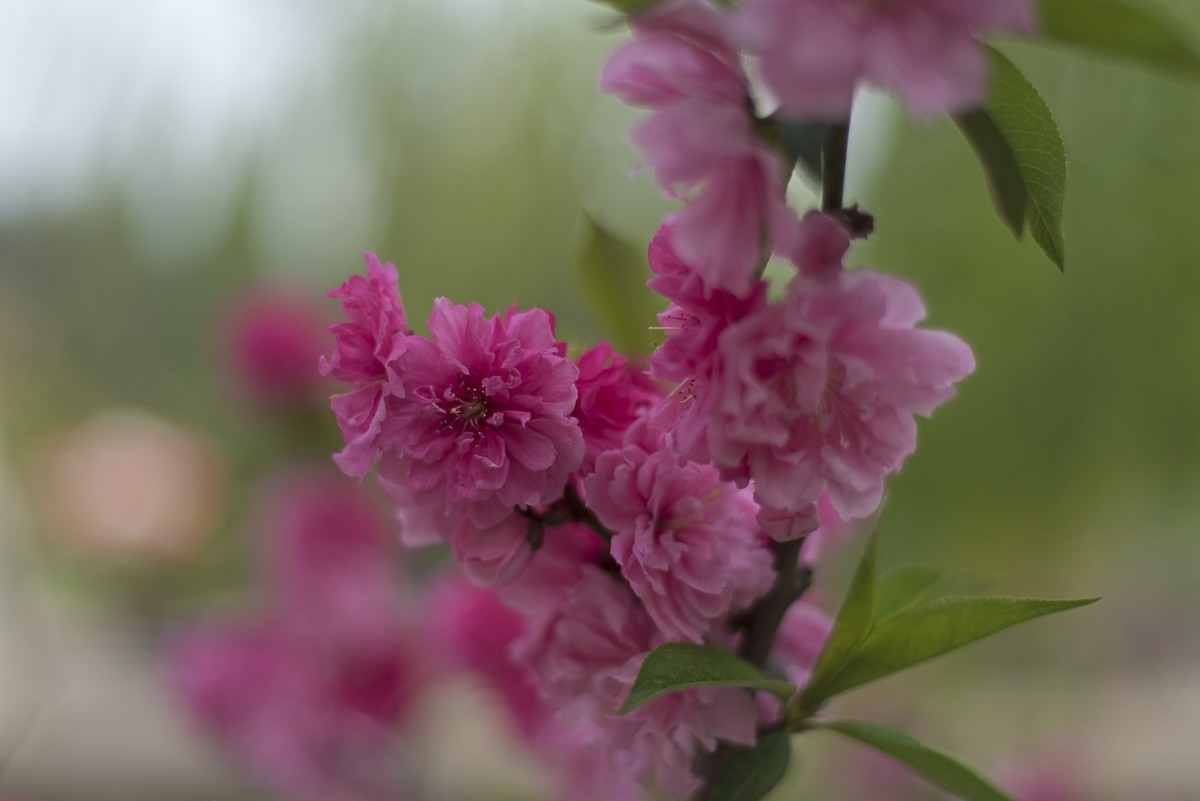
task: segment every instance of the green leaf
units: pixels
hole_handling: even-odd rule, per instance
[[[1117,0],[1042,0],[1040,34],[1043,39],[1085,49],[1098,55],[1131,60],[1145,65],[1175,71],[1192,78],[1200,78],[1200,54],[1192,42],[1180,35],[1182,26],[1143,0],[1124,2]]]
[[[767,691],[786,701],[797,691],[796,686],[786,681],[771,678],[757,667],[728,651],[707,646],[688,643],[667,643],[660,646],[645,659],[628,697],[620,712],[627,713],[665,694],[701,688],[739,688]]]
[[[1018,239],[1023,235],[1025,222],[1028,193],[1025,180],[1013,149],[989,113],[981,108],[955,117],[955,121],[963,134],[976,153],[988,179],[993,202],[1002,219]]]
[[[1060,132],[1048,107],[1035,88],[1011,61],[994,49],[986,48],[990,60],[991,79],[988,98],[983,108],[956,117],[955,121],[978,155],[988,178],[994,202],[1002,218],[1018,237],[1023,231],[1022,219],[1040,248],[1061,269],[1065,269],[1066,258],[1062,222],[1066,185],[1066,155]]]
[[[662,305],[647,287],[648,269],[644,251],[635,248],[613,235],[595,220],[587,216],[584,248],[579,259],[580,274],[589,304],[605,326],[618,350],[625,353],[645,354],[650,352],[652,339],[646,321],[653,320]]]
[[[1099,599],[1056,600],[950,597],[903,609],[879,621],[838,673],[819,686],[820,701],[916,665],[1025,621],[1091,604]]]
[[[836,618],[830,635],[815,665],[809,681],[802,695],[801,706],[806,710],[815,711],[816,705],[809,706],[808,699],[822,699],[830,696],[822,693],[822,687],[839,673],[867,635],[874,620],[876,605],[876,546],[877,538],[873,532],[868,539],[847,593]]]
[[[594,0],[626,15],[633,15],[648,10],[662,0]]]
[[[876,619],[883,618],[900,609],[915,605],[926,599],[947,574],[940,568],[918,565],[910,565],[895,568],[884,574],[877,583]]]
[[[1014,800],[973,769],[962,764],[957,759],[914,738],[906,733],[872,723],[853,721],[832,721],[819,724],[815,727],[836,732],[860,742],[902,762],[933,783],[967,801],[1012,801]]]
[[[753,749],[738,749],[713,779],[702,801],[759,801],[777,785],[786,772],[790,757],[790,734],[786,732],[776,732],[765,736]]]

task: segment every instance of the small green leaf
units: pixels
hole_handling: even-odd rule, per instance
[[[1025,180],[1015,154],[1004,135],[988,112],[981,108],[958,116],[954,119],[963,135],[975,150],[988,179],[993,202],[1002,219],[1018,239],[1023,235],[1028,194]]]
[[[819,724],[815,727],[836,732],[860,742],[902,762],[933,783],[967,801],[1014,801],[1010,797],[973,769],[962,764],[955,758],[916,739],[906,733],[872,723],[853,721],[832,721]]]
[[[753,749],[738,749],[720,770],[710,783],[709,788],[703,797],[704,801],[759,801],[776,786],[786,773],[790,757],[790,734],[786,732],[775,732],[764,737]]]
[[[589,216],[586,220],[585,244],[579,259],[580,275],[586,291],[586,299],[608,331],[617,349],[625,353],[645,354],[651,351],[651,333],[645,321],[652,320],[662,304],[647,287],[648,269],[644,251],[634,248],[608,231]]]
[[[803,692],[802,707],[816,711],[814,706],[810,707],[806,699],[822,699],[830,696],[822,693],[823,686],[838,674],[868,634],[875,617],[876,601],[876,546],[877,538],[873,532],[868,539],[847,593],[836,618],[830,635],[815,665],[810,679]]]
[[[903,609],[879,621],[839,672],[814,691],[820,693],[819,701],[903,670],[1025,621],[1091,604],[1099,599],[1056,600],[950,597]],[[803,698],[809,698],[807,687]]]
[[[798,690],[789,682],[771,678],[760,669],[730,652],[712,647],[687,643],[667,643],[660,646],[645,659],[628,697],[620,712],[627,713],[665,694],[701,688],[738,688],[767,691],[786,701]]]
[[[1098,55],[1127,59],[1149,66],[1175,71],[1192,78],[1200,78],[1200,54],[1192,42],[1179,34],[1184,27],[1170,19],[1152,3],[1111,0],[1042,0],[1040,12],[1041,20],[1040,34],[1043,39],[1088,50]]]
[[[928,566],[916,565],[896,567],[881,576],[877,585],[876,620],[881,619],[901,609],[918,604],[927,598],[946,575],[944,570]]]
[[[647,10],[662,1],[660,0],[594,0],[598,2],[626,15],[633,15]]]
[[[1066,155],[1060,132],[1048,107],[1035,88],[1009,59],[992,48],[986,48],[990,62],[991,78],[988,98],[983,108],[956,117],[955,121],[979,156],[988,178],[993,198],[1001,217],[1017,236],[1021,235],[1025,221],[1033,238],[1049,258],[1061,269],[1065,269],[1065,244],[1061,230],[1066,186]]]

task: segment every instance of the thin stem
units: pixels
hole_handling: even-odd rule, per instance
[[[759,667],[765,667],[784,616],[792,604],[806,592],[811,583],[812,574],[811,569],[799,564],[799,555],[804,539],[800,538],[787,542],[774,544],[776,579],[769,592],[752,608],[745,627],[746,636],[738,652],[743,658]]]
[[[594,512],[584,502],[573,485],[569,484],[564,488],[563,502],[571,517],[572,521],[586,525],[603,540],[606,544],[610,544],[613,537],[613,532],[603,525]]]
[[[822,149],[822,211],[836,213],[841,212],[844,207],[844,188],[847,156],[848,152],[849,121],[843,124],[830,126]]]

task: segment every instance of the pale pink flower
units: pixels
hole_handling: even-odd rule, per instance
[[[590,504],[603,523],[614,531],[611,551],[628,583],[666,638],[700,642],[730,614],[745,608],[770,588],[774,578],[771,553],[754,517],[757,509],[749,493],[721,480],[715,467],[681,461],[662,447],[661,438],[642,436],[651,442],[631,442],[623,448],[600,455],[595,473],[585,481]]]
[[[742,298],[719,289],[708,292],[698,274],[680,258],[673,245],[674,234],[669,223],[661,228],[650,244],[648,252],[649,264],[655,275],[647,285],[672,302],[658,319],[667,336],[648,362],[652,377],[676,385],[653,414],[654,425],[667,433],[672,449],[695,462],[709,461],[707,446],[708,415],[716,395],[707,389],[719,380],[722,365],[718,350],[719,336],[731,324],[766,306],[766,282],[759,282],[748,296]]]
[[[658,402],[662,395],[658,385],[641,369],[613,349],[609,343],[602,342],[578,357],[579,378],[576,382],[578,398],[574,412],[584,439],[586,449],[583,470],[587,474],[594,470],[595,459],[604,451],[620,447],[625,432],[646,409]]]
[[[346,474],[361,477],[369,471],[379,455],[377,439],[385,412],[385,398],[404,390],[395,380],[393,369],[411,333],[398,286],[398,274],[393,264],[382,265],[373,253],[366,255],[367,277],[357,275],[327,295],[341,300],[347,321],[329,329],[336,337],[335,349],[329,358],[320,360],[320,372],[350,385],[350,392],[333,397],[331,404],[346,443],[342,452],[334,456],[335,461]]]
[[[542,694],[569,724],[590,720],[597,730],[597,747],[608,749],[616,773],[636,782],[653,776],[657,784],[683,797],[694,790],[699,782],[691,773],[696,746],[712,751],[718,738],[745,745],[755,741],[756,711],[750,695],[736,691],[689,692],[670,695],[623,716],[615,714],[623,704],[645,656],[661,642],[661,636],[629,590],[599,567],[584,564],[573,571],[575,578],[556,606],[545,608],[516,646],[516,656],[531,668]],[[530,571],[537,571],[537,558]]]
[[[328,345],[327,323],[320,309],[306,298],[278,288],[257,288],[240,297],[231,305],[222,329],[224,355],[236,384],[251,400],[270,407],[302,406],[320,397],[323,383],[318,370],[318,361]]]
[[[975,369],[969,346],[950,334],[913,328],[925,315],[917,290],[907,283],[864,270],[846,271],[831,282],[797,278],[784,299],[729,327],[719,338],[724,367],[716,406],[708,431],[711,456],[727,478],[754,481],[756,500],[778,511],[811,515],[811,505],[827,490],[833,507],[843,519],[866,517],[880,504],[884,477],[898,470],[916,445],[915,414],[927,415],[954,394],[954,384]]]
[[[735,23],[748,50],[757,57],[764,82],[779,101],[784,116],[838,122],[848,119],[856,87],[866,83],[894,92],[914,112],[923,116],[963,111],[982,102],[986,91],[986,59],[975,37],[990,34],[1029,34],[1037,27],[1032,0],[894,0],[882,3],[875,0],[748,0]]]
[[[404,394],[390,396],[380,442],[390,457],[380,468],[385,480],[407,486],[414,494],[440,497],[450,518],[466,517],[478,527],[499,525],[518,507],[549,503],[560,497],[569,475],[581,465],[585,448],[577,422],[571,415],[578,397],[575,383],[579,372],[554,336],[552,316],[543,311],[509,312],[488,319],[477,303],[464,308],[439,298],[428,322],[432,338],[411,337],[395,371]]]
[[[451,667],[473,672],[498,694],[521,734],[529,737],[546,725],[554,715],[541,697],[532,675],[511,657],[511,646],[526,630],[525,620],[518,612],[503,603],[494,590],[477,586],[454,576],[447,576],[437,583],[428,596],[425,642]]]
[[[797,233],[788,254],[791,260],[805,276],[821,281],[836,280],[843,270],[843,261],[851,245],[851,236],[843,223],[831,214],[813,211],[806,214],[797,225]]]
[[[566,801],[631,801],[641,797],[638,779],[615,772],[608,755],[602,732],[591,721],[582,719],[569,724],[559,719],[552,707],[542,698],[535,679],[526,666],[513,659],[512,647],[527,629],[524,616],[502,602],[494,590],[477,587],[454,576],[441,580],[429,596],[426,640],[451,669],[469,671],[499,696],[514,725],[515,732],[527,741],[558,785],[558,797]]]
[[[814,565],[822,562],[835,547],[841,545],[854,530],[855,526],[842,519],[834,508],[828,494],[824,492],[816,504],[818,527],[806,536],[800,555],[801,562],[808,565]]]
[[[789,607],[779,628],[772,652],[772,660],[783,668],[788,680],[799,686],[806,683],[832,630],[833,622],[829,616],[817,607],[804,601],[797,601]]]
[[[753,289],[755,272],[778,243],[793,233],[792,215],[786,204],[783,166],[772,149],[759,139],[754,128],[751,101],[737,51],[728,37],[725,15],[705,0],[671,0],[636,18],[633,24],[633,41],[616,50],[603,70],[599,87],[633,104],[655,111],[630,136],[668,197],[688,202],[673,218],[679,251],[702,277],[708,289],[722,289],[743,297]]]

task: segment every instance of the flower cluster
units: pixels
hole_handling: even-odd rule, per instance
[[[845,121],[853,91],[862,81],[888,84],[922,113],[979,101],[983,61],[972,35],[983,30],[1024,30],[1031,24],[1025,2],[951,3],[934,0],[750,0],[737,11],[725,11],[705,0],[666,0],[634,18],[632,40],[612,54],[600,87],[652,112],[632,136],[665,193],[685,204],[667,219],[650,246],[651,287],[668,302],[658,319],[666,338],[643,367],[603,343],[573,359],[555,334],[553,316],[538,309],[487,315],[481,307],[436,300],[425,337],[409,330],[394,270],[368,255],[368,272],[331,293],[347,311],[325,371],[351,386],[332,402],[347,445],[337,458],[344,471],[360,477],[376,462],[381,482],[398,507],[402,539],[411,545],[448,542],[466,573],[520,616],[509,649],[523,680],[502,679],[530,710],[551,710],[563,742],[585,742],[607,756],[595,769],[613,798],[629,797],[643,781],[682,797],[699,787],[696,753],[725,742],[747,745],[778,710],[739,690],[677,693],[618,715],[646,655],[665,642],[701,643],[750,653],[750,621],[761,601],[803,562],[811,563],[846,524],[876,511],[886,477],[900,469],[916,445],[916,415],[929,416],[975,367],[971,349],[951,334],[917,328],[926,313],[916,289],[899,279],[843,265],[854,236],[841,207],[799,217],[786,202],[787,174],[742,64],[749,55],[784,113]],[[802,682],[830,628],[816,607],[794,603],[763,653],[774,671]],[[905,69],[883,70],[887,44],[915,32],[929,37],[929,51],[892,54]],[[791,260],[797,272],[781,291],[770,293],[761,271],[772,254]],[[829,40],[794,49],[780,44],[795,28]],[[805,547],[781,544],[814,534]]]

